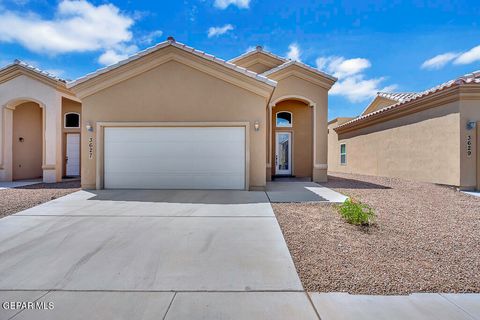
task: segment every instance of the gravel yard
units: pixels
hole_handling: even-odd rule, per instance
[[[42,183],[9,189],[0,190],[0,218],[4,217],[40,204],[60,197],[79,190],[80,188],[80,180],[73,180],[75,181],[70,181],[48,184]]]
[[[449,187],[389,178],[341,174],[331,175],[326,186],[371,206],[377,213],[377,224],[367,229],[347,224],[341,218],[333,205],[313,203],[295,204],[272,204],[306,291],[327,292],[332,291],[359,294],[406,294],[414,292],[480,292],[480,198],[461,193]]]

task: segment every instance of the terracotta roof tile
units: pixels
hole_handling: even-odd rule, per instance
[[[384,113],[390,110],[400,108],[411,101],[415,101],[435,93],[454,86],[458,86],[468,84],[480,84],[480,70],[479,70],[448,81],[436,86],[421,92],[408,96],[404,96],[401,101],[397,102],[397,103],[380,109],[353,119],[341,125],[336,128],[337,129],[359,123],[365,121],[373,116]]]

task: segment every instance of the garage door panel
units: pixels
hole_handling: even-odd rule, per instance
[[[192,144],[192,142],[185,143],[184,141],[179,143],[175,142],[168,143],[164,142],[151,142],[147,143],[143,142],[138,142],[126,141],[122,142],[109,143],[105,148],[106,152],[109,152],[112,157],[124,157],[128,158],[135,157],[139,157],[136,155],[143,154],[144,149],[150,149],[147,157],[173,157],[178,159],[180,157],[191,157],[193,153],[199,155],[200,157],[207,156],[216,157],[220,156],[225,157],[225,152],[232,157],[240,157],[244,156],[244,151],[238,148],[238,141],[224,142],[213,142]],[[128,153],[124,152],[127,147],[128,149]]]
[[[203,175],[199,174],[194,175],[188,174],[170,174],[134,173],[116,174],[111,178],[109,183],[114,186],[120,186],[120,188],[145,189],[238,189],[239,184],[244,182],[244,176],[238,175],[217,175],[207,174]],[[129,181],[128,186],[123,186],[125,181]],[[206,179],[208,179],[208,185],[204,184]]]
[[[106,188],[139,188],[184,189],[245,189],[245,129],[241,127],[169,127],[133,128],[105,128],[105,147],[104,184]]]
[[[161,162],[155,161],[159,158],[153,157],[148,158],[128,158],[118,159],[112,163],[105,169],[105,173],[120,173],[124,172],[126,167],[129,167],[128,171],[140,173],[147,171],[153,173],[175,174],[184,172],[189,174],[197,172],[200,174],[206,174],[214,172],[226,174],[238,172],[239,167],[244,166],[244,162],[240,161],[237,159],[226,160],[220,169],[217,164],[211,161],[202,161],[200,160],[197,162],[186,159],[163,158]],[[132,160],[134,160],[136,164],[132,165]],[[203,159],[208,160],[208,157]],[[180,167],[180,170],[175,168]]]

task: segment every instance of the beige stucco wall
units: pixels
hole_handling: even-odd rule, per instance
[[[42,110],[37,103],[27,102],[17,106],[13,112],[13,125],[12,158],[12,176],[13,180],[34,179],[42,177],[42,129],[43,125],[42,114]]]
[[[292,138],[292,175],[299,177],[312,177],[313,169],[313,109],[303,102],[294,100],[288,100],[278,103],[272,110],[272,125],[273,131],[271,143],[272,143],[272,159],[275,159],[276,132],[291,132]],[[276,114],[283,111],[287,111],[292,113],[292,118],[293,120],[292,127],[276,127]],[[275,175],[275,166],[272,162],[271,175]]]
[[[88,138],[96,139],[96,132],[86,132],[85,125],[88,121],[96,129],[96,122],[116,122],[120,121],[139,122],[250,122],[250,128],[250,168],[249,175],[250,187],[264,187],[266,183],[265,161],[266,157],[266,114],[267,98],[179,62],[171,60],[150,70],[124,81],[99,91],[82,99],[82,167],[81,172],[83,188],[96,188],[96,152],[90,160],[88,149]],[[254,131],[254,121],[260,121],[260,131]],[[99,142],[94,140],[95,147]]]
[[[476,179],[480,180],[480,172],[477,172],[477,167],[480,166],[480,161],[478,149],[478,140],[477,133],[480,130],[477,128],[470,130],[467,129],[467,122],[471,121],[476,123],[480,121],[480,95],[477,95],[476,99],[473,98],[460,100],[460,138],[459,136],[461,167],[461,186],[468,188],[472,188],[476,187],[480,189],[480,182]],[[472,144],[472,154],[468,157],[467,150],[467,140],[469,137]]]
[[[284,72],[269,76],[278,82],[277,86],[273,94],[271,101],[274,103],[283,99],[304,101],[314,106],[313,108],[314,126],[314,152],[314,156],[313,181],[318,182],[325,182],[327,179],[327,139],[328,95],[328,89],[312,82],[301,78],[293,74],[288,76],[289,69]],[[272,159],[270,159],[272,164],[274,166]]]
[[[328,170],[333,171],[332,165],[336,163],[339,164],[340,160],[340,145],[338,142],[338,135],[334,129],[338,126],[354,118],[346,117],[341,117],[333,120],[328,123]]]
[[[330,151],[337,155],[330,157],[329,170],[333,172],[341,172],[402,178],[451,185],[460,186],[460,160],[459,147],[460,126],[459,101],[447,104],[367,127],[339,135],[337,142],[334,133],[330,129]],[[339,152],[341,143],[345,143],[347,152],[347,165],[341,165]]]

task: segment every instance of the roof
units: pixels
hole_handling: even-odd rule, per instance
[[[413,97],[417,95],[419,93],[413,92],[379,92],[378,91],[377,96],[388,99],[398,101],[398,102],[413,98]]]
[[[336,130],[347,127],[351,127],[358,124],[362,123],[373,117],[380,117],[387,112],[399,109],[408,107],[409,103],[432,95],[433,94],[449,88],[454,87],[465,85],[476,84],[480,84],[480,70],[464,75],[452,80],[448,81],[436,86],[426,90],[412,95],[408,97],[403,97],[401,101],[373,112],[369,113],[353,119],[337,127]]]
[[[329,121],[328,120],[328,125],[332,124],[336,122],[340,122],[343,123],[348,121],[354,118],[352,117],[337,117],[333,119]]]
[[[65,83],[67,81],[54,75],[46,71],[42,70],[16,58],[13,62],[1,68],[0,67],[0,72],[2,72],[8,69],[9,68],[17,66],[26,69],[42,76],[54,81]]]
[[[413,98],[414,96],[418,94],[419,93],[413,92],[377,92],[377,94],[375,98],[368,104],[362,112],[361,115],[363,115],[367,114],[367,112],[374,104],[377,100],[377,98],[384,98],[393,101],[391,104],[394,104],[395,101],[398,102]]]
[[[320,75],[329,79],[333,81],[337,81],[337,78],[319,70],[301,62],[293,60],[288,60],[288,61],[274,68],[263,73],[261,74],[264,76],[268,76],[279,71],[284,69],[290,66],[294,65],[299,67],[310,71],[316,74]]]
[[[110,71],[128,63],[137,60],[144,56],[166,47],[171,46],[193,54],[204,59],[208,60],[228,68],[249,77],[274,87],[276,86],[277,82],[266,77],[229,62],[186,45],[175,41],[173,38],[169,38],[168,40],[141,51],[133,55],[126,59],[86,75],[68,83],[67,87],[71,88],[88,80]]]
[[[266,55],[270,57],[284,62],[288,61],[289,60],[281,56],[277,55],[265,50],[264,49],[262,46],[257,46],[256,48],[243,54],[239,56],[229,60],[229,62],[235,63],[234,62],[242,59],[248,57],[257,53],[261,53]]]

